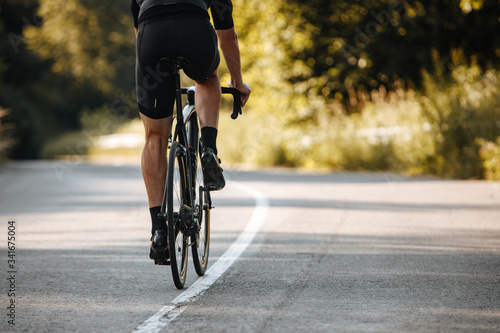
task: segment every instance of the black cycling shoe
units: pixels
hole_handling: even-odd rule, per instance
[[[169,249],[168,244],[167,231],[163,230],[155,230],[155,234],[151,238],[150,254],[149,255],[150,259],[155,260],[155,264],[160,265],[166,265],[170,264],[169,257]]]
[[[214,153],[213,149],[209,148],[204,148],[201,157],[201,162],[203,173],[205,187],[210,191],[215,191],[223,189],[225,186],[225,180],[223,174],[223,170],[220,166],[220,161]]]

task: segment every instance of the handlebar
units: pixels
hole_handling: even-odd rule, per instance
[[[237,119],[238,115],[242,114],[241,103],[241,98],[240,93],[237,89],[233,88],[226,87],[222,87],[221,89],[223,94],[232,94],[233,96],[233,111],[231,115],[232,120],[233,119]]]
[[[237,119],[237,118],[241,113],[242,115],[241,103],[241,99],[240,92],[235,88],[225,87],[221,87],[222,94],[231,94],[233,97],[233,111],[231,115],[232,120],[233,119]],[[195,91],[195,87],[191,87],[187,88],[181,88],[181,93],[184,94],[188,94],[189,91]]]

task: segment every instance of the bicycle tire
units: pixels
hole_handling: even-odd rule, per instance
[[[201,277],[205,274],[208,262],[210,239],[210,200],[208,200],[209,192],[203,190],[203,176],[201,166],[201,155],[197,160],[197,167],[195,185],[195,191],[198,191],[195,214],[197,215],[198,221],[200,228],[199,232],[192,236],[192,250],[193,262],[196,273]],[[199,144],[198,153],[200,154],[202,150],[201,148],[201,144]]]
[[[188,187],[186,175],[186,160],[185,155],[182,151],[178,142],[174,141],[171,146],[168,160],[167,185],[166,184],[168,234],[170,257],[170,265],[175,286],[179,289],[183,288],[186,280],[187,272],[188,250],[188,240],[184,233],[184,229],[180,220],[181,210],[184,204],[184,199],[185,189]]]

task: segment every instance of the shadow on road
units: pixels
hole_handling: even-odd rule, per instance
[[[423,202],[422,203],[414,202],[399,202],[367,201],[357,200],[353,201],[345,200],[321,200],[301,199],[275,198],[268,201],[271,207],[294,208],[308,208],[352,210],[369,211],[419,211],[417,212],[426,211],[469,210],[500,211],[500,204],[455,204]],[[221,207],[254,207],[254,202],[244,199],[221,198],[217,200],[217,205]]]

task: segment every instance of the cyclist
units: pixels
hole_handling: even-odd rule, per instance
[[[162,201],[167,167],[166,154],[175,98],[175,83],[174,78],[158,71],[157,64],[160,58],[165,57],[177,58],[181,56],[189,60],[189,65],[184,68],[185,74],[196,82],[196,107],[201,127],[201,137],[203,148],[201,159],[205,185],[211,190],[221,190],[225,185],[216,144],[221,91],[217,70],[220,60],[218,49],[219,44],[224,56],[231,78],[229,85],[240,91],[242,106],[246,103],[251,92],[250,87],[243,81],[240,60],[240,53],[232,15],[232,0],[132,0],[131,8],[136,34],[136,84],[137,100],[146,135],[146,142],[142,154],[141,165],[148,198],[152,223],[152,232],[150,254],[151,259],[168,259],[167,236],[167,226],[163,219],[158,218]],[[211,13],[215,28],[211,25],[209,13]]]

